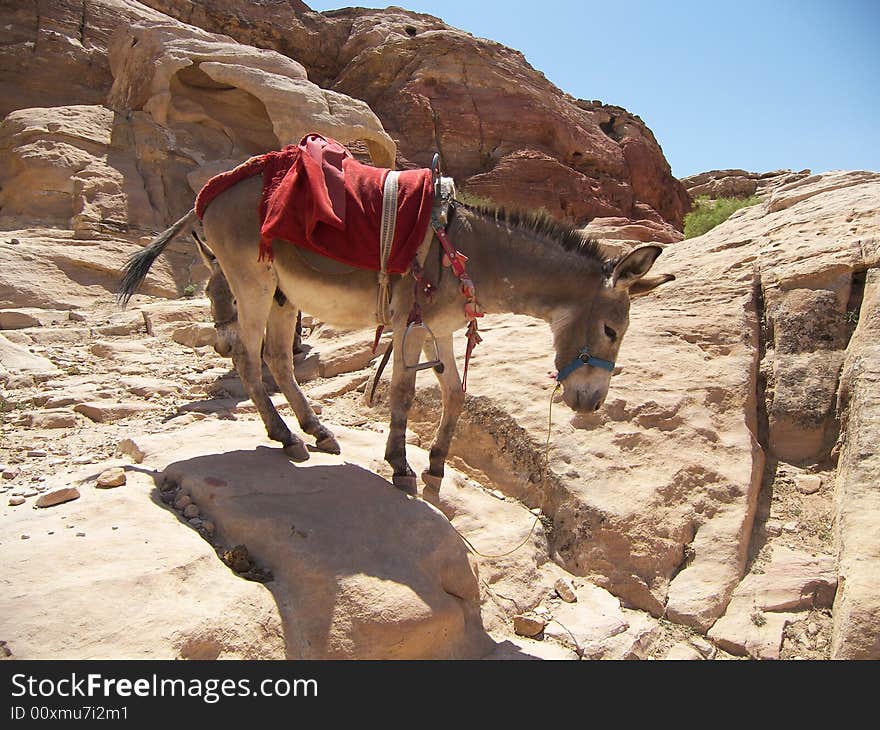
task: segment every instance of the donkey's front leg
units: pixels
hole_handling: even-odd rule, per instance
[[[385,460],[393,467],[393,485],[414,496],[417,494],[417,478],[406,459],[406,429],[409,411],[413,402],[417,370],[407,367],[407,363],[411,365],[418,363],[419,354],[426,335],[423,328],[411,328],[407,336],[405,325],[395,323],[393,343],[393,367],[390,391],[391,416],[390,431],[386,446]]]
[[[442,416],[430,452],[428,469],[422,472],[422,479],[426,485],[422,495],[425,500],[437,505],[439,501],[439,491],[444,474],[444,467],[459,416],[463,407],[465,397],[461,386],[461,382],[454,357],[452,333],[437,338],[440,361],[444,364],[441,372],[436,374],[441,389],[442,405]],[[433,353],[425,352],[426,356],[433,356]]]

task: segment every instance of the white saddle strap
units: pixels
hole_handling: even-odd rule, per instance
[[[385,179],[383,191],[383,204],[380,231],[380,264],[378,293],[376,317],[379,325],[388,325],[390,321],[389,307],[390,303],[390,278],[387,272],[387,266],[393,244],[396,227],[398,200],[398,171],[389,171]]]

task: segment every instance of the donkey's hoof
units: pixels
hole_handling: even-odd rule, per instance
[[[415,475],[396,475],[392,477],[392,482],[395,487],[412,496],[417,496],[417,479]]]
[[[425,485],[425,488],[434,492],[439,493],[443,478],[442,476],[438,476],[431,474],[428,470],[424,470],[421,474],[421,478]]]
[[[283,447],[283,451],[292,461],[301,462],[308,460],[310,456],[309,452],[304,443],[300,441],[296,441]]]
[[[316,442],[316,448],[322,451],[333,454],[341,454],[341,448],[336,439],[332,436],[328,436]]]

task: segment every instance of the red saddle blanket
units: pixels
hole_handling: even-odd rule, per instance
[[[209,180],[198,194],[194,207],[201,220],[208,205],[220,194],[242,180],[259,174],[263,175],[263,188],[259,206],[261,226],[260,259],[273,258],[272,243],[275,239],[286,241],[348,265],[376,271],[380,269],[380,233],[384,183],[389,170],[359,163],[345,147],[334,140],[310,133],[295,145],[249,159],[234,169],[220,174]],[[388,273],[405,273],[427,232],[433,203],[432,175],[429,169],[402,171],[399,176],[397,220],[393,244],[387,265]]]

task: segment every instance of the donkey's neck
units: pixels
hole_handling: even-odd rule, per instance
[[[577,302],[602,284],[603,278],[600,261],[567,249],[552,241],[543,240],[540,235],[514,225],[509,226],[474,214],[456,220],[450,230],[452,240],[469,258],[467,269],[477,288],[477,297],[485,312],[524,314],[551,322],[559,310]]]

